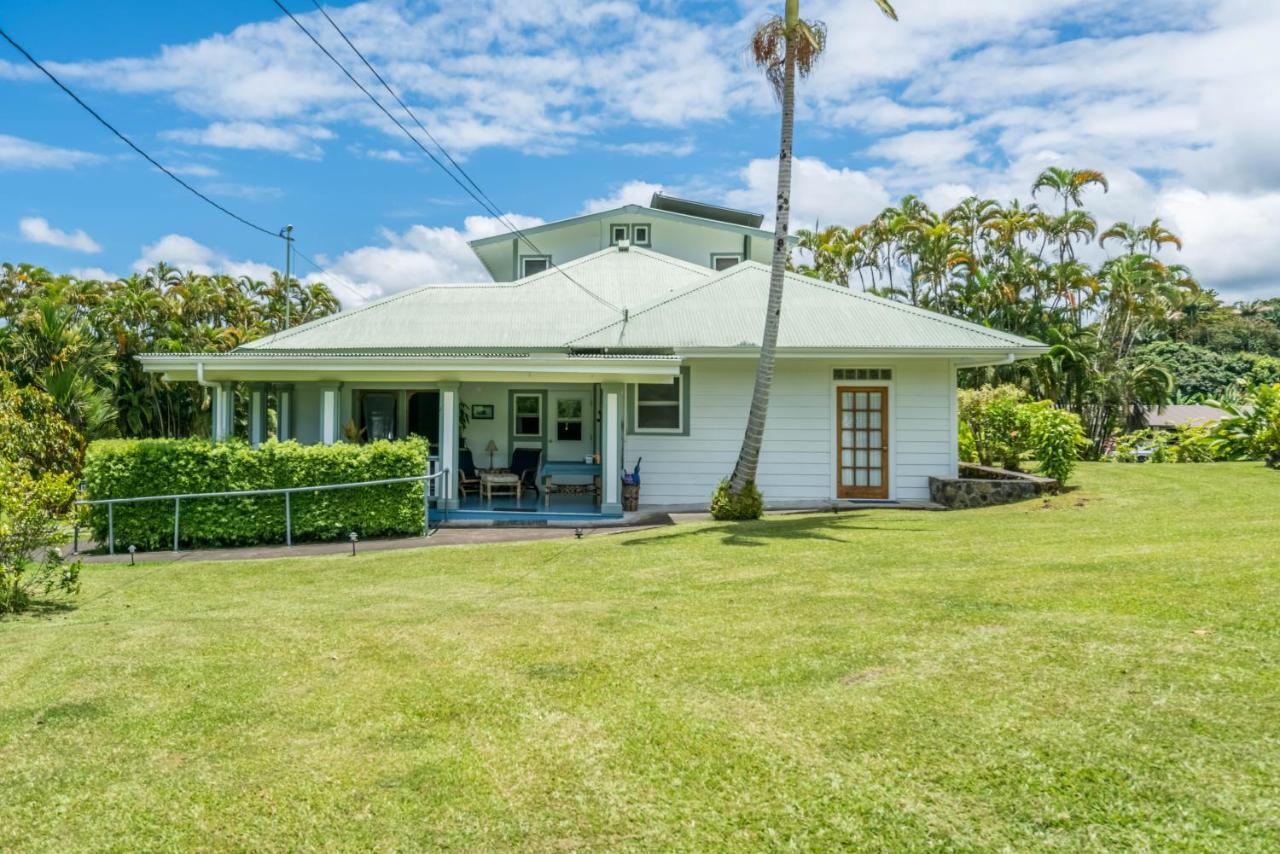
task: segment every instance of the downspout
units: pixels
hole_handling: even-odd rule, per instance
[[[205,380],[204,375],[204,363],[202,362],[197,362],[196,369],[196,376],[197,382],[200,386],[208,388],[218,388],[219,384],[215,382]]]

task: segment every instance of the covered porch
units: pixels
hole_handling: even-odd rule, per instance
[[[325,444],[424,437],[430,444],[432,465],[448,471],[432,494],[433,518],[442,524],[488,521],[497,523],[586,521],[622,517],[621,481],[627,384],[672,382],[680,373],[678,357],[555,354],[433,357],[348,357],[342,360],[247,354],[146,357],[146,368],[174,381],[193,380],[211,388],[213,437],[216,442],[240,435],[256,446],[270,438]]]

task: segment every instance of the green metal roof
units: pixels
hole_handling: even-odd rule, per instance
[[[828,350],[1044,350],[1043,346],[1028,339],[796,274],[786,274],[778,345],[781,349]],[[759,348],[762,337],[769,284],[769,268],[756,262],[743,262],[702,283],[696,283],[631,312],[628,316],[571,340],[574,348],[669,348],[675,350],[707,348]]]
[[[749,261],[719,273],[635,246],[627,250],[612,247],[517,282],[426,286],[242,345],[229,355],[273,357],[347,353],[371,355],[470,353],[500,358],[505,353],[588,351],[641,354],[716,349],[758,349],[761,340],[770,269]],[[1028,339],[790,273],[785,287],[779,345],[784,350],[959,352],[1034,355],[1047,348]]]

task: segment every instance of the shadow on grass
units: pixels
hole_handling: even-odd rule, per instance
[[[796,518],[766,518],[758,521],[721,523],[692,530],[686,529],[638,536],[625,540],[624,546],[643,546],[670,543],[685,539],[720,536],[722,544],[736,546],[764,546],[773,541],[804,540],[850,543],[855,541],[834,535],[836,531],[860,530],[896,532],[909,532],[926,530],[920,527],[890,526],[867,524],[849,524],[849,522],[865,518],[866,513],[844,513]]]
[[[55,600],[34,600],[30,602],[18,612],[10,613],[0,613],[0,621],[11,620],[18,618],[47,618],[75,611],[78,607],[76,602],[68,599],[59,599]]]

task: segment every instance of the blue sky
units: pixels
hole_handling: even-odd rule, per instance
[[[1234,298],[1280,292],[1273,270],[1280,266],[1280,86],[1280,4],[1234,0],[969,0],[898,0],[899,25],[882,18],[870,0],[813,0],[802,11],[830,25],[829,53],[803,91],[797,142],[795,225],[861,222],[907,191],[942,207],[969,193],[1025,197],[1032,176],[1049,163],[1104,169],[1113,191],[1091,201],[1104,220],[1164,218],[1188,242],[1183,257],[1205,283]],[[769,212],[773,195],[776,107],[758,74],[743,62],[747,35],[770,7],[754,3],[511,0],[442,5],[372,0],[325,7],[504,211],[524,222],[555,219],[627,201],[646,201],[654,189]],[[0,0],[0,25],[140,145],[225,206],[270,229],[293,223],[302,252],[316,259],[347,304],[426,282],[484,278],[465,241],[499,228],[407,141],[268,0],[180,4],[128,0],[112,3]],[[243,227],[196,200],[133,154],[4,45],[0,51],[0,260],[32,262],[85,275],[124,275],[159,259],[192,269],[263,275],[283,260],[279,242]],[[359,64],[306,0],[288,0],[304,22],[352,68]]]

